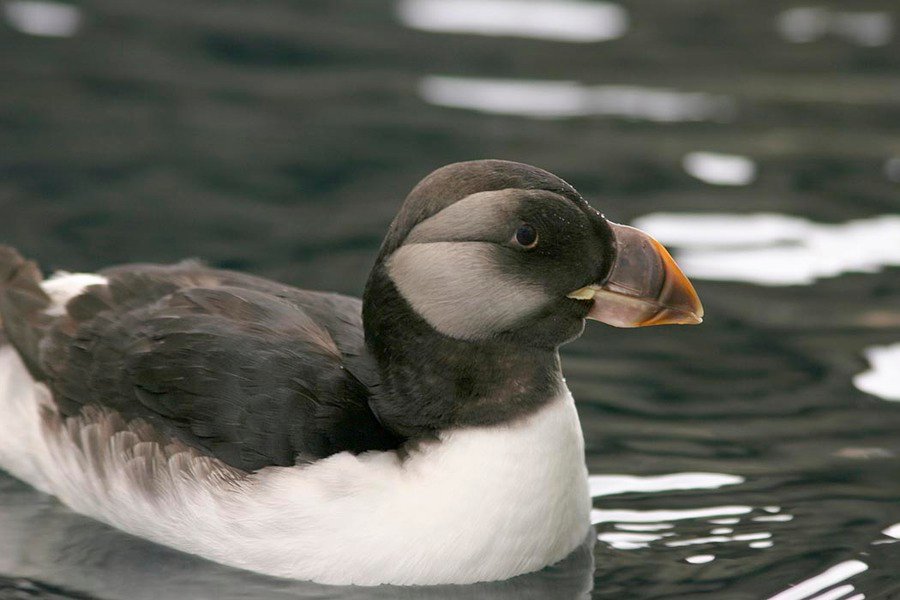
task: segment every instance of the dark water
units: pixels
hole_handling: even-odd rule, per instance
[[[564,371],[580,407],[591,474],[647,476],[700,472],[687,479],[598,480],[597,509],[632,511],[598,513],[598,537],[559,567],[508,582],[463,588],[354,590],[275,580],[233,570],[132,538],[77,515],[8,476],[0,475],[0,598],[767,598],[807,580],[791,597],[900,598],[900,545],[883,532],[900,520],[900,405],[883,398],[897,395],[898,358],[878,369],[870,395],[852,384],[869,367],[864,351],[900,342],[899,229],[885,218],[900,207],[900,11],[893,1],[829,2],[812,11],[786,12],[804,5],[764,0],[632,1],[606,13],[606,41],[581,42],[416,30],[397,16],[417,6],[370,0],[266,1],[95,0],[36,25],[28,3],[4,2],[0,23],[0,237],[51,269],[88,270],[124,261],[171,261],[190,255],[308,287],[359,294],[381,236],[405,192],[429,170],[456,160],[497,157],[537,164],[569,180],[611,218],[624,223],[654,213],[663,242],[674,215],[687,215],[679,248],[707,309],[702,327],[620,330],[596,326],[564,351]],[[771,233],[777,215],[799,216],[800,233]],[[546,82],[527,89],[498,88],[494,79]],[[722,214],[731,221],[711,225],[690,219],[696,214]],[[786,269],[781,286],[752,283]],[[696,240],[724,232],[737,243],[719,242]],[[760,211],[776,215],[763,223],[743,217]],[[487,92],[500,95],[499,107],[484,105]],[[715,272],[702,269],[711,247]],[[36,27],[57,37],[24,33]]]

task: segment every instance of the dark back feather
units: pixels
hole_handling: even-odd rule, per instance
[[[245,471],[325,457],[337,452],[396,448],[402,440],[381,425],[369,406],[370,390],[362,381],[377,385],[377,375],[364,349],[360,300],[343,296],[300,290],[251,276],[211,269],[192,261],[173,266],[133,265],[104,270],[109,285],[93,285],[69,302],[64,316],[53,318],[44,314],[50,300],[41,289],[38,267],[6,252],[0,255],[0,310],[8,337],[22,355],[34,376],[48,384],[63,416],[77,416],[91,404],[118,412],[126,419],[142,419],[164,433]]]

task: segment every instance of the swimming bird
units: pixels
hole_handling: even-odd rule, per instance
[[[587,318],[621,327],[700,322],[703,310],[694,289],[661,245],[641,231],[609,221],[564,180],[532,166],[497,159],[448,164],[427,176],[410,192],[389,228],[360,299],[294,287],[189,261],[173,265],[132,264],[88,274],[59,273],[45,280],[37,266],[7,246],[0,253],[0,468],[61,500],[72,509],[130,533],[225,564],[271,575],[334,584],[458,584],[504,579],[554,564],[580,545],[588,533],[590,506],[581,427],[560,367],[559,346],[580,336]]]

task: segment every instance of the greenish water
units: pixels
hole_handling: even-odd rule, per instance
[[[804,581],[789,597],[900,598],[900,533],[889,528],[900,522],[900,404],[893,402],[900,359],[890,357],[866,380],[853,379],[872,368],[864,352],[900,343],[900,227],[893,221],[900,209],[900,13],[893,1],[828,2],[811,11],[789,2],[720,0],[599,4],[601,12],[559,17],[562,5],[539,17],[465,17],[458,29],[492,27],[492,35],[435,31],[430,3],[336,0],[313,2],[98,0],[61,6],[5,1],[0,9],[0,240],[38,259],[46,269],[88,270],[127,261],[173,261],[190,255],[311,288],[359,294],[377,246],[403,195],[426,173],[448,162],[493,156],[535,164],[566,178],[614,221],[643,223],[668,243],[693,277],[708,314],[702,327],[617,330],[596,325],[563,352],[564,372],[580,407],[590,472],[597,475],[597,538],[559,567],[509,582],[464,588],[355,590],[281,581],[232,570],[133,538],[79,516],[8,476],[0,475],[0,598],[701,598],[766,599]],[[703,476],[646,477],[700,472]]]

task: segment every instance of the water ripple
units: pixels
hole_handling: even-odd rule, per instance
[[[731,119],[735,111],[735,102],[729,97],[696,92],[684,92],[667,89],[620,85],[588,86],[572,81],[524,80],[479,78],[431,75],[421,79],[418,92],[426,102],[440,106],[475,110],[480,112],[547,119],[587,116],[603,116],[660,122],[720,121]]]
[[[16,0],[2,4],[2,13],[9,25],[22,33],[36,36],[53,37],[71,37],[80,29],[83,19],[80,10],[75,6],[47,0]]]
[[[684,509],[633,510],[625,509],[592,509],[591,514],[591,520],[594,525],[606,522],[621,522],[654,523],[678,520],[697,519],[749,514],[754,510],[751,506],[718,506],[702,508]]]
[[[807,43],[815,41],[830,33],[857,45],[870,47],[881,46],[889,43],[893,35],[893,24],[890,14],[880,11],[865,11],[861,12],[835,11],[823,6],[817,7],[799,7],[784,11],[777,18],[776,27],[784,39],[796,43]]]
[[[850,560],[838,564],[817,575],[799,583],[788,589],[771,597],[769,600],[802,600],[811,598],[814,594],[867,570],[869,565],[859,560]],[[851,585],[847,591],[852,593]]]
[[[746,480],[741,476],[715,473],[693,472],[649,476],[619,475],[597,475],[589,477],[590,496],[595,497],[635,492],[653,492],[685,490],[715,489],[729,485],[737,485],[742,483]]]
[[[620,6],[607,2],[587,2],[571,0],[454,0],[401,0],[397,5],[397,15],[401,22],[412,28],[434,32],[457,33],[534,38],[569,42],[586,43],[617,39],[628,31],[628,13]]]

